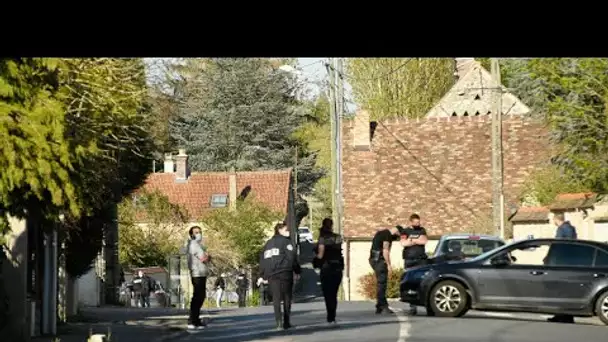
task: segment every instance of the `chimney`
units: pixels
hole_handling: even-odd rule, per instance
[[[237,198],[237,177],[236,172],[234,167],[231,167],[229,175],[229,202],[230,210],[236,210]]]
[[[164,173],[174,173],[174,164],[173,157],[171,153],[165,153],[164,162]]]
[[[371,135],[370,116],[368,110],[358,110],[354,118],[353,141],[355,150],[367,151],[370,149]]]
[[[474,66],[475,66],[476,62],[474,58],[455,58],[456,65],[456,69],[455,74],[459,80]]]
[[[188,179],[189,174],[188,165],[188,157],[186,153],[185,149],[179,149],[179,153],[176,157],[175,155],[176,167],[176,180],[184,181]]]

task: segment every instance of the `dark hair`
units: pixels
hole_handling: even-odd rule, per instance
[[[565,222],[565,217],[564,213],[560,212],[554,214],[554,219],[556,219],[561,222]]]
[[[194,239],[194,235],[193,233],[194,229],[196,229],[203,230],[198,226],[192,226],[189,230],[189,235],[191,239]]]
[[[415,214],[410,215],[409,219],[410,221],[412,220],[416,220],[414,219],[420,220],[420,216],[419,215],[414,213]]]
[[[274,230],[275,235],[278,234],[279,234],[279,230],[283,229],[286,225],[284,222],[280,222],[275,225]]]
[[[330,218],[324,218],[321,225],[320,232],[322,235],[326,235],[332,233],[333,224],[333,220]]]

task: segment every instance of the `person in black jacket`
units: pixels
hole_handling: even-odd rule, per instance
[[[301,268],[298,262],[298,256],[290,238],[290,234],[289,229],[285,223],[277,223],[274,228],[275,234],[270,240],[268,240],[262,250],[260,261],[260,267],[262,274],[262,278],[268,280],[273,302],[275,318],[278,330],[287,329],[291,328],[290,316],[293,286],[294,282],[294,274],[297,281],[301,272]],[[283,301],[283,313],[281,313],[281,301]]]
[[[244,270],[241,266],[240,269],[236,282],[238,301],[238,306],[241,307],[246,307],[246,302],[247,290],[249,286],[249,283]]]
[[[136,295],[136,301],[140,302],[141,307],[146,307],[150,308],[150,293],[153,287],[151,278],[146,275],[142,270],[139,270],[137,276],[133,280],[133,288]]]
[[[327,322],[331,325],[336,325],[336,314],[338,302],[337,297],[342,278],[344,266],[344,261],[342,253],[342,236],[332,232],[333,222],[331,218],[325,218],[322,223],[319,236],[315,263],[320,269],[320,275],[321,285],[326,307],[327,315]]]
[[[222,298],[224,293],[226,284],[225,281],[225,276],[226,276],[223,272],[216,280],[214,286],[216,290],[216,305],[219,309],[221,306]]]

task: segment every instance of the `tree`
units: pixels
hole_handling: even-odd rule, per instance
[[[363,107],[369,110],[373,119],[381,119],[393,117],[403,117],[414,118],[423,117],[432,107],[450,88],[454,83],[454,59],[441,58],[354,58],[347,60],[347,68],[348,80],[352,87],[356,101]]]
[[[332,217],[332,200],[331,177],[328,173],[331,169],[331,145],[330,118],[329,111],[330,105],[326,96],[323,93],[307,104],[311,107],[310,114],[306,118],[305,122],[299,127],[295,134],[302,148],[310,153],[315,155],[315,167],[324,172],[324,176],[315,183],[313,192],[311,196],[323,205],[319,208],[316,208],[314,212],[316,217]]]
[[[76,166],[69,176],[75,185],[80,202],[81,215],[67,215],[64,227],[67,249],[67,268],[71,276],[79,276],[87,272],[101,248],[103,236],[113,238],[117,215],[117,205],[123,198],[142,185],[151,169],[152,153],[156,148],[148,132],[149,115],[146,102],[145,69],[141,59],[123,59],[99,58],[95,59],[71,59],[63,61],[61,80],[65,93],[67,135],[66,139],[70,144],[72,164]]]
[[[8,229],[5,215],[9,214],[21,218],[25,217],[27,211],[37,211],[46,216],[54,216],[64,209],[76,215],[79,211],[76,190],[70,179],[70,173],[73,169],[69,144],[64,138],[66,129],[65,120],[65,107],[59,79],[59,61],[52,59],[27,58],[23,59],[0,59],[0,118],[3,123],[0,127],[0,137],[3,142],[0,147],[0,207],[4,230]]]
[[[546,59],[532,59],[516,61],[510,74],[512,85],[517,86],[513,80],[518,80],[520,85],[513,91],[517,96],[534,86],[536,91],[528,95],[535,109],[543,115],[551,130],[551,140],[556,144],[557,148],[552,161],[562,172],[561,176],[566,178],[568,182],[601,193],[608,191],[608,114],[606,105],[608,98],[608,76],[605,72],[608,66],[608,59],[600,58],[563,58],[565,59],[550,58]]]
[[[263,170],[295,167],[297,158],[298,180],[298,195],[308,195],[315,183],[323,174],[314,168],[315,158],[304,149],[298,149],[296,158],[297,139],[292,136],[308,112],[308,108],[295,98],[298,87],[294,76],[276,68],[283,62],[256,58],[224,59],[202,59],[189,60],[178,68],[182,80],[175,92],[180,104],[176,119],[171,122],[170,131],[177,144],[187,149],[192,171],[226,171],[233,167],[237,170]],[[298,198],[298,217],[303,217],[308,212],[302,199]]]
[[[179,248],[184,242],[183,233],[185,227],[189,220],[187,212],[181,207],[170,202],[167,197],[158,192],[147,192],[143,191],[131,198],[127,198],[120,203],[119,210],[119,259],[124,268],[133,267],[166,266],[168,257],[179,252]]]
[[[274,211],[255,201],[255,197],[251,196],[238,201],[236,211],[229,208],[216,209],[201,220],[210,239],[222,238],[222,243],[212,242],[208,244],[210,253],[217,266],[220,257],[225,266],[230,266],[235,269],[240,265],[257,265],[259,261],[259,256],[265,240],[266,233],[273,229],[273,224],[283,218],[282,214]],[[225,256],[232,255],[229,259]]]

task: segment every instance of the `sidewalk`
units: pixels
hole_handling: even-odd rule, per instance
[[[168,308],[150,309],[115,307],[104,307],[100,308],[84,308],[76,319],[77,320],[58,327],[56,337],[34,337],[31,342],[82,342],[87,340],[89,333],[106,335],[111,334],[111,342],[161,342],[179,337],[186,332],[187,313],[183,310]],[[203,313],[203,320],[209,321],[209,313]]]

